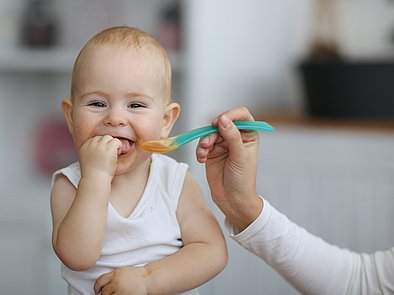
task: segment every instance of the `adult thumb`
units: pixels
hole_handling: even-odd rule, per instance
[[[241,153],[244,148],[243,145],[242,137],[239,130],[238,129],[235,125],[226,115],[221,115],[218,122],[218,127],[221,135],[228,144],[229,151],[230,155],[230,157],[235,157],[237,158],[241,156]]]

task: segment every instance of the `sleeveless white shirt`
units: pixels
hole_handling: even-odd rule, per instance
[[[165,257],[174,253],[182,247],[181,233],[176,214],[179,199],[188,166],[164,155],[153,154],[149,177],[145,190],[133,212],[126,218],[122,217],[109,202],[108,209],[105,235],[101,255],[94,267],[85,271],[73,271],[62,264],[62,275],[68,284],[69,294],[94,294],[93,287],[96,279],[102,275],[120,267],[131,266],[140,266]],[[79,163],[75,163],[67,167],[55,172],[53,180],[59,174],[64,174],[77,189],[81,177]],[[197,289],[181,294],[199,294]]]

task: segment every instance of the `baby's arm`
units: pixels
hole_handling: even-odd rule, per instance
[[[80,156],[81,172],[81,178],[77,190],[64,175],[58,176],[55,181],[51,196],[51,205],[53,225],[52,241],[54,250],[58,256],[66,266],[74,270],[85,270],[93,266],[100,256],[104,235],[106,220],[107,208],[109,200],[111,188],[111,182],[116,169],[117,149],[119,145],[119,141],[109,136],[92,138],[84,144],[79,152]]]
[[[197,287],[207,282],[219,273],[225,266],[227,262],[227,249],[223,235],[217,221],[206,205],[203,194],[199,186],[189,173],[187,173],[178,207],[177,214],[180,225],[184,247],[175,253],[162,259],[148,264],[143,267],[137,268],[125,268],[116,270],[102,276],[96,281],[95,288],[96,293],[105,289],[111,292],[127,289],[127,294],[142,294],[140,293],[134,293],[137,286],[147,294],[173,294],[189,290]],[[131,278],[134,283],[130,283]]]

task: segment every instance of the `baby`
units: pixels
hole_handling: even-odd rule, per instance
[[[53,226],[52,241],[54,250],[62,262],[62,276],[67,281],[69,294],[175,294],[198,294],[197,287],[210,280],[223,269],[227,261],[227,252],[224,237],[216,220],[207,207],[200,187],[187,170],[187,165],[163,155],[153,154],[143,150],[139,145],[145,141],[167,137],[180,113],[180,106],[171,99],[171,65],[165,49],[150,35],[138,29],[129,27],[114,27],[103,31],[92,38],[82,49],[76,60],[72,75],[71,98],[62,101],[62,108],[79,157],[79,161],[54,173],[52,185],[51,204]]]

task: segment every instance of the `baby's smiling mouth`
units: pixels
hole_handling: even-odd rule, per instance
[[[119,156],[120,155],[127,154],[130,150],[134,142],[126,138],[118,137],[114,137],[121,141],[122,146],[120,148],[118,151]]]

